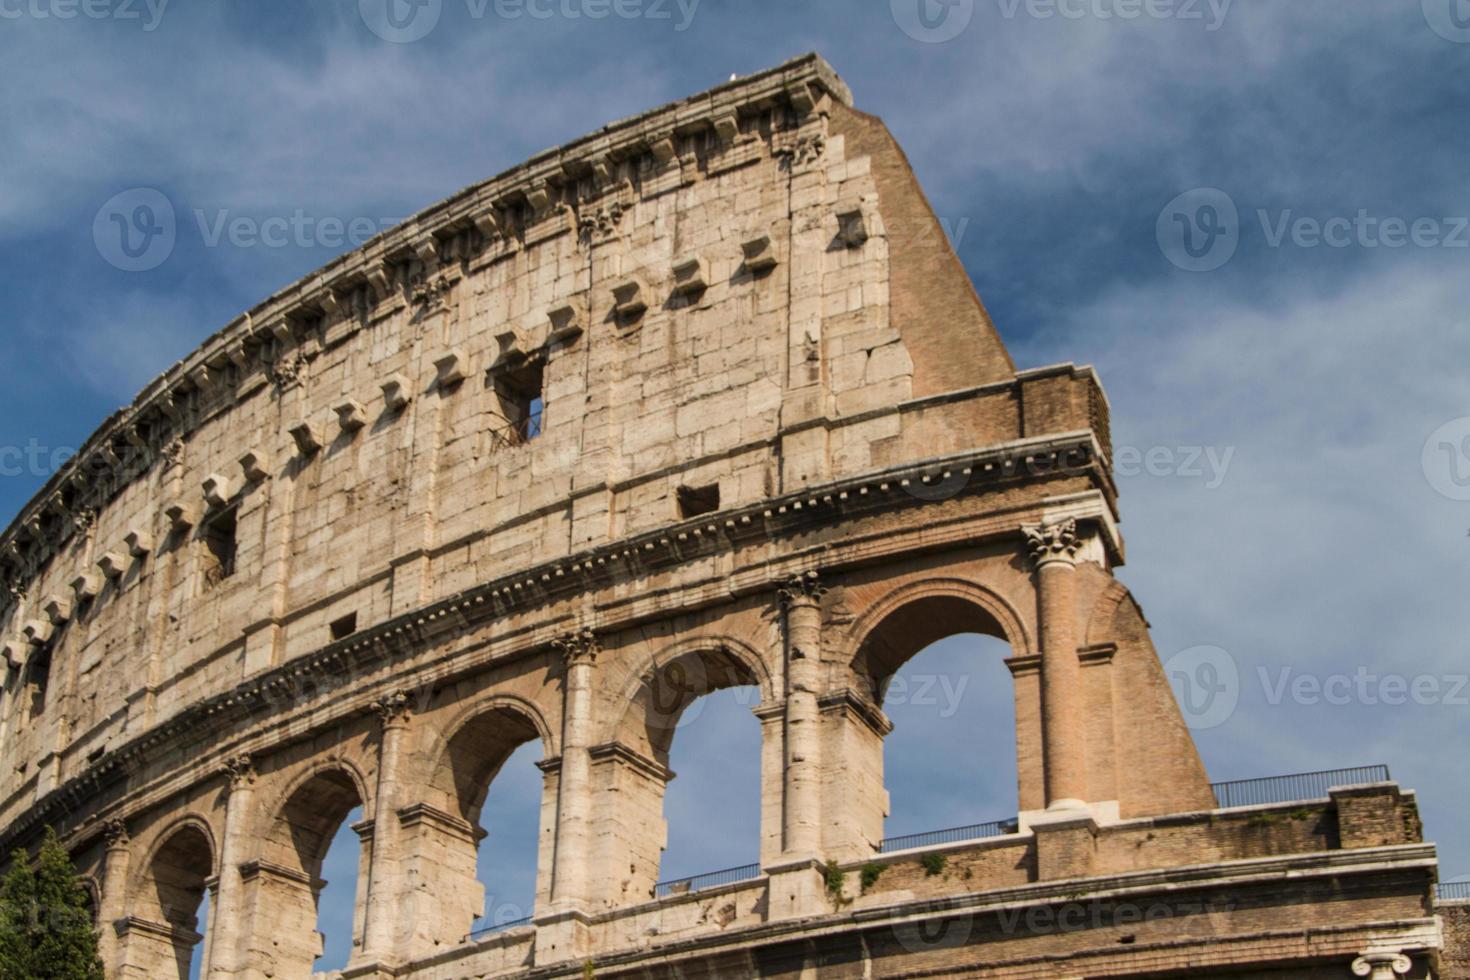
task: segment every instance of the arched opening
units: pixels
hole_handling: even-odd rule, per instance
[[[315,774],[292,793],[271,825],[263,846],[263,859],[247,878],[257,925],[252,940],[252,961],[275,964],[279,976],[310,976],[325,950],[319,921],[340,933],[345,908],[351,908],[349,952],[360,942],[362,932],[361,859],[346,861],[354,843],[337,835],[344,830],[351,834],[351,816],[363,806],[362,794],[355,779],[342,769],[331,769]],[[329,851],[333,852],[333,874],[342,872],[341,885],[330,892],[330,906],[323,917],[324,870]],[[335,959],[345,961],[340,939],[331,950]]]
[[[1005,659],[1011,652],[1004,629],[994,613],[968,594],[931,594],[918,596],[887,610],[863,638],[853,669],[894,727],[883,739],[878,767],[889,806],[882,822],[880,851],[892,851],[994,835],[1011,830],[1019,805],[1014,684]]]
[[[363,848],[358,828],[363,817],[361,807],[356,807],[345,816],[329,844],[322,862],[322,881],[317,898],[316,930],[321,936],[322,951],[313,968],[319,972],[343,969],[347,966],[354,949],[354,939],[358,932],[357,885],[363,877]]]
[[[146,867],[146,881],[137,904],[136,917],[164,928],[130,929],[127,954],[128,963],[150,970],[149,976],[185,978],[197,975],[203,952],[201,923],[208,881],[213,872],[214,859],[212,842],[203,827],[190,823],[175,829],[154,852]]]
[[[635,783],[644,798],[641,805],[652,816],[661,816],[665,834],[652,834],[637,842],[633,867],[645,867],[652,893],[658,897],[692,891],[756,875],[760,859],[762,738],[760,724],[753,712],[761,700],[760,677],[745,660],[724,646],[689,651],[664,661],[643,676],[630,710],[637,723],[628,728],[636,752],[655,763],[661,774]]]
[[[426,812],[406,828],[411,840],[406,852],[420,856],[421,875],[432,874],[435,887],[426,900],[435,907],[416,917],[412,947],[418,954],[528,922],[544,889],[540,875],[544,820],[543,776],[536,766],[545,753],[542,733],[530,716],[518,706],[504,704],[490,707],[459,725],[448,739],[431,778],[433,815]]]
[[[752,710],[759,702],[759,687],[749,685],[719,690],[695,701],[684,714],[669,751],[669,766],[677,776],[667,787],[663,803],[668,840],[660,862],[659,881],[676,883],[690,879],[693,887],[701,885],[700,875],[758,864],[760,852],[761,728]]]

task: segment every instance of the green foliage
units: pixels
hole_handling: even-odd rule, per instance
[[[925,871],[926,876],[935,876],[941,874],[944,870],[947,863],[947,859],[945,855],[937,853],[930,853],[922,856],[920,862]]]
[[[862,893],[866,894],[870,887],[878,881],[886,866],[877,862],[869,862],[862,867],[860,877]]]
[[[595,970],[593,960],[588,960],[584,961],[582,973],[584,980],[595,980]]]
[[[844,899],[843,891],[845,882],[845,875],[836,860],[828,860],[823,867],[823,875],[826,888],[840,905]]]
[[[25,852],[18,850],[12,856],[11,867],[0,886],[0,980],[103,980],[104,976],[85,893],[78,880],[76,870],[53,830],[48,827],[34,871]]]

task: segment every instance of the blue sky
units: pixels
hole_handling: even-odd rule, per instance
[[[195,4],[110,0],[0,0],[0,64],[11,95],[0,103],[0,330],[0,513],[13,514],[43,482],[51,464],[150,379],[245,308],[344,250],[343,231],[375,229],[531,155],[625,116],[816,49],[898,136],[1019,364],[1029,367],[1069,360],[1097,365],[1112,399],[1129,564],[1119,572],[1147,609],[1160,653],[1184,678],[1220,679],[1221,697],[1191,715],[1212,778],[1224,779],[1380,762],[1421,795],[1427,836],[1440,844],[1446,878],[1470,872],[1470,784],[1458,752],[1470,731],[1469,659],[1459,618],[1470,565],[1470,234],[1469,230],[1470,3],[1463,0],[928,0],[741,1],[433,0],[394,29],[380,0]],[[112,210],[131,220],[151,189],[174,211],[172,249],[151,269],[132,272],[106,235]],[[894,797],[945,824],[955,783],[917,765],[894,767]],[[748,740],[749,714],[713,708],[683,732],[675,754]],[[977,674],[955,716],[909,719],[940,747],[964,742],[996,712],[968,710],[986,687]],[[692,824],[740,810],[698,788],[686,760],[669,811]],[[749,827],[733,826],[700,849],[701,870],[745,862]],[[216,232],[238,218],[271,240]]]

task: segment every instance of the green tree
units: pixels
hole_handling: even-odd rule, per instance
[[[0,886],[0,980],[103,980],[104,976],[87,899],[71,860],[52,829],[48,826],[34,871],[26,853],[18,849],[12,856],[11,867]]]

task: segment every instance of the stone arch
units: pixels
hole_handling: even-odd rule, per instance
[[[874,602],[856,619],[848,634],[844,659],[851,665],[853,677],[866,685],[868,694],[881,704],[881,683],[915,654],[940,638],[962,632],[979,633],[1007,641],[1014,659],[1033,655],[1033,641],[1021,617],[1011,604],[994,591],[964,578],[947,577],[921,580],[896,587]]]
[[[778,699],[779,681],[758,649],[748,641],[722,630],[670,637],[666,642],[651,643],[626,662],[627,674],[609,685],[618,696],[593,757],[594,797],[616,801],[618,813],[601,812],[598,838],[614,842],[597,855],[595,877],[606,886],[604,900],[613,906],[649,900],[660,877],[662,853],[667,842],[664,809],[665,788],[674,775],[669,766],[669,751],[679,728],[691,720],[690,706],[702,696],[731,687],[756,686],[762,703],[769,704]],[[761,752],[763,779],[779,781],[779,753]]]
[[[550,759],[558,742],[539,707],[525,698],[503,692],[472,698],[456,709],[442,729],[432,730],[420,754],[427,766],[421,789],[421,804],[399,811],[403,816],[401,851],[412,879],[433,884],[415,893],[407,946],[420,956],[460,943],[485,909],[485,888],[476,875],[480,842],[495,829],[487,824],[482,830],[483,807],[491,786],[512,754],[526,743],[539,742],[544,761]],[[555,794],[543,787],[537,866],[536,902],[543,902],[549,878],[550,840],[555,817]]]
[[[122,953],[125,964],[150,977],[188,978],[194,949],[203,938],[198,913],[217,867],[218,847],[207,819],[189,812],[161,827],[132,878]]]
[[[626,705],[607,734],[608,741],[621,742],[662,766],[668,766],[668,749],[688,707],[701,696],[729,687],[753,685],[759,688],[762,702],[768,704],[777,699],[776,682],[766,661],[751,644],[727,634],[706,634],[686,637],[661,646],[637,664],[623,686],[620,704]]]
[[[912,581],[893,587],[867,606],[854,620],[839,648],[853,685],[880,710],[894,675],[911,659],[937,641],[957,634],[976,633],[1000,639],[1010,645],[1007,667],[1030,661],[1033,643],[1022,616],[1009,601],[991,589],[965,577],[943,576]],[[829,829],[825,843],[828,851],[856,860],[872,854],[884,837],[889,798],[885,776],[885,741],[893,727],[881,710],[871,719],[860,712],[831,712],[827,723],[839,729],[848,771],[854,775],[847,788],[828,788],[828,806],[848,813],[840,829]],[[1018,722],[1014,746],[1019,767],[1029,743],[1023,733],[1022,686],[1014,685]],[[1002,814],[977,814],[972,822],[996,818]]]
[[[1092,606],[1085,627],[1085,646],[1091,646],[1112,640],[1115,627],[1115,618],[1118,610],[1126,602],[1136,604],[1130,590],[1120,582],[1113,578],[1097,597]]]
[[[299,774],[261,812],[266,825],[259,841],[259,860],[247,863],[242,873],[252,925],[249,934],[249,960],[259,969],[269,965],[277,976],[309,976],[321,949],[321,938],[316,930],[318,897],[326,882],[320,877],[324,858],[338,830],[354,808],[368,809],[371,798],[361,771],[347,759],[333,757],[320,760]],[[366,865],[366,853],[359,869],[355,933],[360,937],[363,894],[361,868]]]

